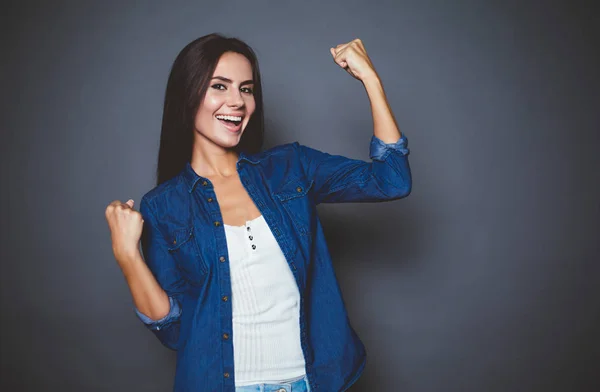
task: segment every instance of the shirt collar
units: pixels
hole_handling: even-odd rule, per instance
[[[182,172],[182,176],[187,185],[187,188],[190,193],[194,190],[198,182],[203,182],[209,180],[206,178],[198,175],[193,169],[190,162],[186,162],[186,164]],[[237,162],[236,163],[236,167],[240,165],[241,161],[246,161],[252,164],[258,164],[262,158],[252,154],[247,154],[242,151],[239,153]]]

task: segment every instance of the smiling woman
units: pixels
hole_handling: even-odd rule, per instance
[[[253,92],[252,67],[251,63],[244,55],[233,52],[226,52],[220,58],[211,81],[210,86],[198,111],[195,125],[199,135],[215,142],[219,140],[230,147],[238,145],[242,129],[253,115],[256,105]],[[232,134],[214,132],[213,125],[215,117]],[[196,143],[204,143],[199,139]],[[221,76],[222,75],[229,75],[229,77]]]
[[[255,153],[261,149],[263,141],[263,128],[264,120],[260,71],[255,53],[248,45],[234,38],[226,38],[218,34],[210,34],[191,42],[179,53],[172,67],[166,91],[157,172],[157,185],[177,175],[192,158],[192,154],[198,139],[205,138],[204,145],[212,144],[208,141],[225,143],[234,153],[244,152]],[[234,135],[214,131],[216,125],[226,125],[225,129],[229,129],[230,124],[224,124],[216,115],[234,115],[243,117],[239,128],[232,127]]]
[[[106,210],[116,260],[123,271],[133,297],[137,315],[165,346],[178,351],[174,391],[318,391],[327,392],[347,390],[360,376],[366,363],[366,350],[349,321],[316,208],[319,203],[376,202],[395,200],[409,195],[412,184],[406,137],[400,134],[384,94],[383,87],[359,39],[330,49],[334,62],[364,84],[371,103],[374,127],[370,145],[370,162],[328,154],[293,141],[261,152],[263,133],[262,91],[258,62],[251,48],[240,40],[213,33],[189,43],[175,59],[167,85],[160,142],[156,186],[141,197],[140,212],[134,210],[134,201],[113,201]]]

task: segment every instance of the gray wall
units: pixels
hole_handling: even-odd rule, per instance
[[[362,85],[333,63],[328,48],[361,37],[380,75],[399,124],[408,137],[414,184],[410,198],[387,203],[324,205],[319,208],[353,325],[367,346],[369,357],[364,375],[351,391],[598,391],[600,289],[598,284],[600,253],[600,161],[597,16],[582,2],[401,1],[370,4],[366,1],[296,2],[230,0],[215,2],[20,2],[2,9],[1,118],[2,221],[1,270],[1,389],[15,391],[168,391],[173,383],[175,357],[137,320],[125,281],[113,257],[104,208],[113,199],[139,198],[153,186],[163,99],[169,68],[180,49],[192,39],[215,31],[242,38],[257,50],[264,82],[268,147],[295,140],[324,151],[367,160],[372,127],[369,103]]]

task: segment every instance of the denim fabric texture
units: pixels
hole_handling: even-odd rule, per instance
[[[268,224],[285,256],[300,291],[300,340],[306,364],[306,376],[312,392],[333,392],[347,390],[360,376],[366,363],[366,350],[349,321],[316,208],[319,203],[351,203],[392,201],[407,196],[411,190],[411,174],[408,161],[407,139],[404,135],[395,143],[385,143],[373,135],[370,145],[369,162],[326,153],[295,142],[277,146],[255,154],[239,153],[237,169],[241,182]],[[231,286],[226,237],[219,205],[211,180],[197,175],[189,163],[178,175],[147,192],[141,199],[139,208],[144,220],[141,242],[144,259],[171,302],[171,312],[160,320],[153,320],[136,310],[136,314],[166,347],[177,351],[177,359],[174,392],[195,391],[235,392],[232,326]]]
[[[275,384],[271,383],[264,383],[245,386],[240,387],[236,387],[235,392],[311,392],[306,375],[296,380],[288,381]]]

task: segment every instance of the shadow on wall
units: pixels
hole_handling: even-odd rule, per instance
[[[372,309],[382,306],[382,303],[374,303],[370,306],[364,302],[373,300],[374,294],[365,295],[363,289],[377,285],[381,275],[385,275],[388,281],[383,283],[386,287],[396,275],[399,280],[405,270],[412,270],[422,251],[422,243],[419,239],[424,231],[423,223],[416,215],[416,211],[403,206],[399,207],[398,203],[407,203],[406,198],[390,202],[328,206],[319,213],[336,273],[353,327],[366,346],[367,354],[367,365],[360,378],[348,391],[355,392],[372,392],[373,386],[382,387],[402,388],[397,381],[403,379],[400,369],[389,375],[390,363],[377,363],[395,357],[394,350],[402,346],[402,335],[396,335],[394,344],[389,345],[371,344],[380,340],[369,336],[378,327],[373,327],[369,321],[377,311],[365,312],[368,308]],[[356,282],[360,282],[361,290],[355,290]]]

